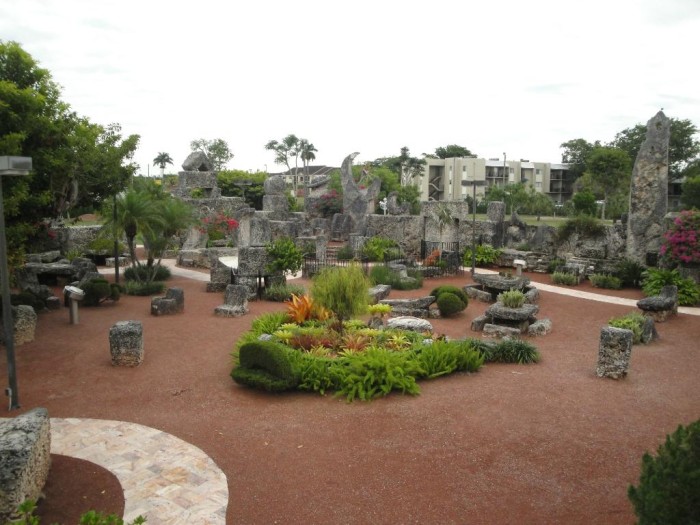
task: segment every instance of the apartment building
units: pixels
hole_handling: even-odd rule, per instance
[[[520,182],[550,196],[555,203],[562,203],[572,198],[574,179],[567,165],[542,162],[531,162],[527,160],[487,159],[471,157],[464,158],[427,159],[421,183],[421,200],[432,201],[463,201],[475,191],[477,199],[483,198],[488,187]]]

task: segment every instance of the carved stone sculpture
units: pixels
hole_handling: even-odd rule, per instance
[[[343,162],[341,168],[341,181],[343,188],[343,213],[350,216],[352,224],[351,227],[351,232],[361,235],[365,235],[367,220],[367,214],[374,212],[375,203],[380,190],[381,180],[375,179],[366,189],[361,189],[354,180],[352,172],[352,162],[358,154],[357,152],[346,157]]]

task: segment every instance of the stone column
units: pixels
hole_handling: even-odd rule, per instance
[[[110,350],[113,365],[118,366],[138,366],[143,360],[144,355],[143,338],[143,328],[141,321],[130,320],[128,321],[120,321],[111,327],[109,334]]]
[[[633,341],[633,332],[630,330],[608,326],[601,329],[598,359],[596,370],[597,377],[606,377],[614,379],[624,378],[627,374]]]
[[[631,179],[629,212],[627,226],[626,253],[627,257],[642,264],[647,264],[647,255],[658,256],[664,229],[664,218],[667,212],[668,186],[668,157],[670,134],[670,121],[660,110],[647,124],[646,138],[640,149],[635,162]]]

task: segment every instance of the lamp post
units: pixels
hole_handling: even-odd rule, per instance
[[[475,274],[476,256],[476,191],[476,170],[473,171],[472,178],[472,221],[472,261],[471,272],[472,278]]]
[[[0,279],[0,288],[2,295],[2,315],[5,345],[6,349],[9,385],[5,392],[9,399],[9,410],[20,408],[19,402],[14,349],[14,326],[11,309],[7,256],[7,248],[4,215],[4,205],[2,191],[2,176],[21,176],[26,175],[32,170],[32,159],[28,157],[0,156]]]

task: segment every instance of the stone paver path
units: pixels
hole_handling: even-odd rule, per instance
[[[109,470],[120,480],[125,500],[124,521],[130,521],[140,515],[146,517],[148,525],[167,524],[212,525],[225,524],[228,496],[227,477],[202,450],[172,435],[153,428],[127,422],[93,419],[71,418],[51,418],[51,453],[89,460]]]

